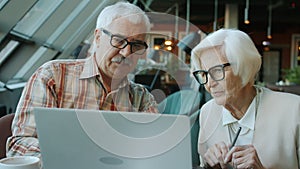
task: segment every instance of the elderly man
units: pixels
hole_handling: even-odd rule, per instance
[[[12,127],[13,136],[8,139],[7,146],[7,156],[25,155],[40,156],[40,151],[32,107],[43,107],[85,109],[92,109],[122,111],[135,111],[157,113],[157,105],[153,97],[142,85],[136,84],[128,80],[127,76],[129,72],[133,70],[139,58],[144,55],[147,48],[148,47],[144,40],[150,25],[149,20],[145,13],[138,7],[127,2],[120,2],[111,6],[105,7],[98,17],[96,28],[94,32],[94,39],[92,47],[90,51],[91,55],[87,59],[79,60],[57,60],[46,63],[37,70],[32,76],[25,87],[19,102],[13,122]]]

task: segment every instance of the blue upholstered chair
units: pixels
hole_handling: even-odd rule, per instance
[[[161,102],[159,103],[158,108],[160,112],[160,113],[167,114],[179,114],[186,115],[190,117],[191,127],[191,136],[192,154],[193,166],[198,166],[200,162],[199,161],[199,156],[197,150],[198,139],[199,127],[199,115],[201,106],[207,101],[207,98],[210,99],[210,97],[205,97],[205,91],[199,92],[194,90],[188,89],[184,89],[186,90],[181,90],[170,95]]]

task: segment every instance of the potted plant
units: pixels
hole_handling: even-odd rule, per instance
[[[283,69],[285,81],[286,81],[286,84],[296,84],[300,85],[300,66],[296,66],[296,67],[288,69]]]

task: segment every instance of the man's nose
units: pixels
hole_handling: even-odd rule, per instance
[[[131,50],[131,46],[128,44],[126,47],[120,50],[120,54],[126,57],[130,55],[131,53],[132,55]]]

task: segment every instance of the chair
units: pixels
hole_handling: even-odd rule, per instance
[[[13,112],[12,114],[8,114],[0,118],[0,129],[1,133],[0,134],[0,159],[5,158],[6,156],[6,144],[7,138],[11,136],[12,135],[11,128],[12,121],[14,117],[14,116]]]
[[[170,95],[161,102],[158,105],[158,109],[160,113],[167,114],[182,114],[189,115],[193,113],[197,110],[202,106],[201,104],[202,96],[203,94],[199,92],[189,89],[185,89],[176,92]]]
[[[199,123],[199,115],[201,106],[207,101],[204,93],[202,92],[198,92],[194,90],[189,89],[185,89],[174,93],[170,95],[161,102],[159,103],[158,108],[159,112],[165,114],[181,114],[189,116],[190,120],[191,128],[191,140],[192,156],[193,166],[198,166],[200,162],[199,159],[198,151],[197,147],[198,143]]]

